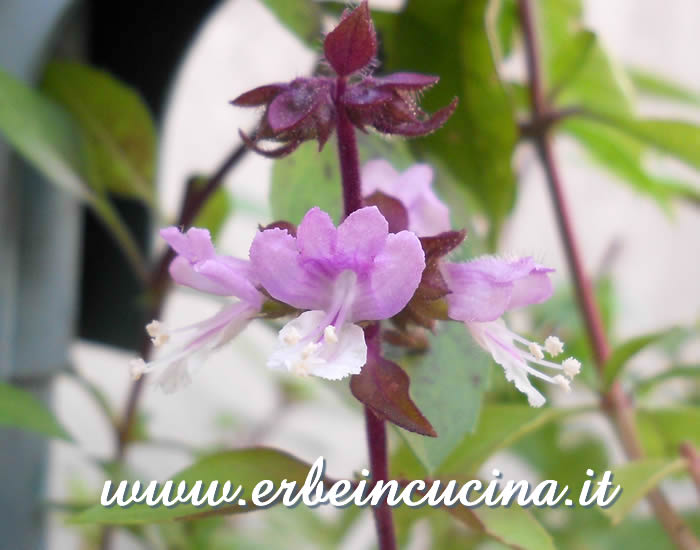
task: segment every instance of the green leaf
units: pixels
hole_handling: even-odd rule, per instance
[[[543,65],[548,78],[549,68],[553,66],[553,61],[559,54],[562,48],[566,46],[572,35],[579,31],[583,14],[582,0],[540,0],[534,4],[538,9],[538,31],[543,61]]]
[[[74,62],[61,62],[55,61],[48,64],[42,84],[43,91],[72,114],[84,133],[89,165],[89,183],[97,190],[103,189],[126,196],[137,197],[152,205],[154,201],[154,170],[156,150],[156,133],[151,116],[141,97],[133,90],[103,71]]]
[[[637,90],[641,93],[660,98],[686,103],[693,105],[700,105],[700,94],[694,90],[690,90],[676,83],[665,79],[659,76],[640,69],[632,68],[627,68],[627,73]]]
[[[601,510],[611,521],[615,525],[622,521],[627,514],[647,493],[653,489],[665,478],[686,468],[686,464],[684,459],[667,460],[650,458],[630,462],[614,470],[613,484],[623,487],[616,501],[608,507]]]
[[[564,106],[582,106],[607,112],[632,114],[633,108],[633,88],[624,70],[604,50],[593,33],[584,30],[582,6],[580,0],[542,0],[537,3],[540,26],[540,39],[542,46],[544,72],[548,83],[548,91],[556,97],[556,104]]]
[[[489,0],[486,17],[487,30],[496,62],[500,64],[501,61],[512,53],[516,41],[519,22],[517,5],[514,0]]]
[[[486,24],[487,0],[475,0],[468,2],[453,0],[435,3],[411,0],[400,14],[377,22],[380,29],[386,54],[386,71],[405,70],[439,75],[442,79],[423,99],[422,104],[430,113],[446,105],[457,95],[461,103],[443,128],[429,136],[411,142],[413,149],[419,153],[440,159],[462,186],[471,190],[485,208],[491,223],[490,241],[493,248],[503,220],[514,204],[515,192],[515,179],[511,166],[511,159],[517,139],[517,127],[511,102],[500,81],[494,62]],[[426,37],[430,37],[430,48],[425,47]]]
[[[70,437],[42,402],[30,393],[5,383],[0,383],[0,425],[33,432],[43,436],[62,439],[70,442]]]
[[[645,348],[658,342],[662,339],[677,331],[674,328],[666,330],[642,335],[631,339],[614,348],[610,356],[603,367],[604,375],[604,389],[609,388],[612,383],[621,373],[628,361],[635,355]]]
[[[616,128],[582,118],[566,120],[561,127],[581,144],[594,161],[621,178],[623,182],[648,195],[655,200],[663,207],[667,207],[670,199],[675,197],[693,200],[700,200],[700,192],[692,185],[684,182],[658,177],[650,173],[644,166],[644,154],[649,149],[636,139]]]
[[[70,115],[59,106],[38,92],[0,69],[0,131],[20,155],[51,182],[86,202],[95,212],[112,234],[136,273],[145,278],[145,264],[140,251],[129,231],[111,204],[104,196],[96,194],[86,185],[84,176],[87,172],[86,153],[87,148],[80,130]]]
[[[411,379],[410,394],[418,408],[430,422],[438,436],[430,438],[399,430],[409,446],[428,472],[432,473],[438,470],[444,461],[460,443],[466,433],[473,431],[479,417],[483,395],[488,386],[490,359],[465,333],[464,327],[458,323],[443,323],[430,340],[430,349],[428,353],[410,356],[398,361]]]
[[[700,363],[693,365],[677,365],[670,367],[662,372],[651,377],[636,381],[635,386],[637,395],[644,394],[650,391],[663,382],[676,378],[700,378]]]
[[[116,506],[108,507],[97,505],[71,518],[73,523],[94,523],[118,525],[128,525],[152,523],[180,519],[192,519],[217,514],[233,514],[247,512],[255,509],[250,500],[250,496],[255,485],[262,480],[271,480],[277,488],[283,480],[296,481],[298,485],[303,483],[309,471],[309,466],[295,458],[277,450],[259,448],[220,452],[203,458],[181,472],[171,477],[175,490],[179,481],[185,481],[190,489],[200,479],[203,483],[204,491],[213,481],[219,481],[219,496],[221,485],[230,480],[234,488],[239,485],[244,488],[239,497],[247,500],[248,506],[241,506],[235,503],[216,508],[194,506],[190,503],[169,507],[162,506],[150,507],[143,503],[136,503],[126,508]],[[113,480],[113,487],[118,484],[118,480]]]
[[[322,27],[321,26],[321,11],[319,5],[315,2],[311,0],[297,0],[293,1],[285,0],[262,0],[263,4],[268,7],[285,27],[286,27],[308,46],[312,48],[317,47],[320,43]]]
[[[459,506],[447,509],[452,515],[470,527],[475,526],[491,538],[514,550],[555,550],[554,542],[546,530],[529,511],[519,506],[515,505],[510,507],[493,507],[481,506],[477,508],[464,508]]]
[[[213,241],[216,241],[220,232],[229,216],[233,213],[234,207],[234,201],[230,192],[224,187],[219,187],[207,200],[203,207],[198,214],[192,224],[193,226],[205,228],[209,230]],[[207,178],[200,178],[193,185],[200,186],[206,185]]]
[[[272,216],[275,221],[283,220],[298,224],[309,209],[316,206],[329,213],[335,222],[339,223],[342,213],[342,195],[340,173],[338,164],[335,140],[331,139],[319,154],[315,142],[308,142],[299,147],[293,154],[276,161],[273,167],[271,187],[269,197]]]
[[[676,158],[695,168],[700,170],[700,126],[685,121],[660,119],[637,119],[616,114],[600,113],[594,111],[592,116],[597,120],[601,121],[629,134],[644,143],[658,150]]]
[[[651,409],[641,408],[637,411],[636,420],[646,453],[652,457],[677,457],[680,444],[686,441],[700,447],[700,407],[684,406],[665,409]]]
[[[556,540],[558,548],[569,549],[618,550],[631,548],[635,550],[656,550],[668,548],[669,542],[668,534],[654,516],[639,519],[631,517],[617,526],[611,526],[608,521],[603,525],[598,521],[593,520],[594,515],[602,520],[606,519],[594,509],[586,510],[578,509],[576,519],[569,524],[569,528],[558,531]],[[691,516],[685,515],[684,519],[693,532],[700,532],[700,518],[696,514]],[[582,521],[582,514],[588,517]]]
[[[551,59],[551,63],[549,67],[549,76],[551,83],[550,95],[556,95],[558,91],[566,87],[576,76],[578,72],[586,61],[596,43],[596,38],[594,33],[586,30],[580,30],[567,40],[558,51],[556,51]]]
[[[515,443],[534,431],[544,426],[548,423],[579,411],[575,409],[538,409],[520,405],[486,405],[482,411],[479,423],[475,432],[464,437],[449,457],[439,469],[440,473],[463,474],[473,474],[486,459],[496,452]]]
[[[580,488],[587,479],[586,470],[590,468],[596,471],[605,471],[610,463],[609,454],[605,443],[598,437],[587,432],[584,419],[580,419],[568,424],[565,420],[550,422],[509,448],[509,452],[516,453],[518,457],[525,460],[538,473],[538,479],[556,480],[560,486],[567,485],[571,488]]]
[[[84,168],[83,159],[83,143],[78,129],[69,115],[56,105],[26,85],[0,69],[0,129],[9,143],[29,162],[47,178],[64,189],[85,200],[89,199],[92,195],[83,182],[81,173]]]

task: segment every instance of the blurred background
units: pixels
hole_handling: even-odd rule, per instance
[[[176,218],[187,180],[194,174],[210,174],[239,143],[237,129],[252,129],[260,114],[232,107],[228,101],[252,87],[311,74],[319,51],[302,43],[260,0],[236,0],[169,3],[0,0],[0,67],[26,82],[38,82],[46,60],[58,56],[82,60],[105,70],[138,92],[155,118],[160,139],[155,176],[161,220],[149,219],[142,203],[121,197],[114,204],[145,250],[163,246],[153,237],[156,227]],[[106,401],[106,409],[122,415],[131,381],[128,366],[142,337],[140,289],[109,234],[91,213],[63,193],[51,189],[13,156],[0,140],[0,376],[30,388],[43,388],[47,372],[70,365]],[[149,433],[149,441],[132,443],[125,462],[144,479],[161,479],[191,463],[194,449],[264,445],[278,447],[311,463],[319,454],[327,458],[329,475],[339,478],[366,466],[364,424],[358,408],[334,388],[317,380],[295,381],[267,371],[264,360],[277,335],[264,325],[252,325],[231,345],[213,356],[188,388],[171,396],[146,388],[138,421]],[[577,140],[563,132],[554,144],[587,271],[609,286],[610,332],[615,342],[673,326],[694,327],[700,312],[700,224],[697,199],[661,201],[624,177],[625,169],[607,169]],[[53,441],[46,448],[11,431],[0,431],[0,479],[15,479],[0,490],[0,506],[8,518],[24,500],[37,499],[43,485],[48,504],[96,498],[105,476],[98,464],[114,457],[115,441],[106,412],[74,377],[60,375],[53,382],[52,406],[58,419],[79,445]],[[616,64],[653,74],[692,91],[699,91],[700,5],[696,0],[583,0],[583,19]],[[500,254],[531,255],[556,270],[555,282],[573,317],[566,263],[542,169],[531,146],[523,142],[511,157],[518,184],[517,198],[496,242]],[[338,511],[279,510],[237,518],[238,535],[200,548],[370,548],[375,537],[367,510],[337,545],[310,538],[309,531],[317,530],[315,515],[333,518]],[[274,162],[248,153],[226,178],[225,189],[232,212],[219,231],[217,247],[223,252],[244,257],[258,226],[274,220],[268,201]],[[220,304],[206,296],[178,287],[169,297],[161,319],[170,326],[185,325],[212,314]],[[630,89],[639,114],[700,122],[700,101],[679,101]],[[43,547],[53,550],[96,547],[97,529],[67,526],[63,513],[50,513]],[[642,173],[700,188],[699,173],[671,157],[647,152]],[[181,548],[175,526],[170,533],[116,531],[112,548]],[[670,364],[666,350],[650,349],[637,354],[627,371],[637,377],[652,376]],[[509,477],[540,478],[540,474],[507,450],[492,456],[478,472],[487,477],[492,467],[509,465]],[[671,479],[668,494],[678,509],[697,512],[697,496],[686,481]],[[607,443],[612,464],[623,455],[609,425],[600,418],[578,419]],[[689,365],[700,362],[700,339],[686,335],[674,351],[674,361]],[[523,56],[517,47],[498,65],[506,81],[525,79]],[[662,404],[688,399],[688,384],[674,380],[649,398]],[[581,383],[570,396],[552,396],[555,402],[595,403],[593,392]],[[469,239],[484,238],[489,229],[489,213],[475,211]],[[430,548],[430,528],[419,525],[412,530],[410,548]],[[552,309],[512,318],[513,325],[529,330]],[[373,9],[399,10],[404,2],[372,0]],[[5,528],[26,520],[28,530],[39,524],[18,515]],[[442,181],[435,181],[444,196],[455,199]],[[26,548],[40,547],[42,536],[37,533]],[[32,451],[40,457],[35,464],[23,457]],[[421,47],[430,52],[432,36],[426,36]],[[649,512],[643,505],[634,512],[643,519]],[[607,155],[616,155],[616,145],[611,142]]]

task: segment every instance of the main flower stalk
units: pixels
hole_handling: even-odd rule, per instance
[[[345,216],[349,215],[363,206],[362,199],[359,156],[355,131],[346,111],[339,100],[345,92],[347,82],[345,77],[337,77],[335,104],[338,118],[337,125],[337,140],[342,182],[344,209]]]
[[[344,205],[344,212],[346,217],[363,206],[360,173],[360,164],[355,130],[339,98],[343,96],[346,85],[346,77],[338,76],[336,87],[336,95],[334,99],[337,115],[337,137]],[[373,482],[389,480],[386,422],[378,416],[366,405],[364,412],[370,465]],[[397,549],[392,509],[384,502],[383,504],[373,508],[380,550],[393,550]]]

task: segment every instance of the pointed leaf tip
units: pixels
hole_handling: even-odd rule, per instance
[[[365,0],[355,9],[343,17],[337,27],[328,34],[324,41],[324,52],[327,60],[339,76],[347,76],[365,67],[377,53],[377,39],[367,0]]]
[[[356,398],[370,408],[378,416],[395,424],[407,430],[424,436],[437,437],[437,434],[429,421],[425,418],[411,398],[409,392],[410,379],[403,369],[395,363],[379,356],[370,357],[359,375],[352,376],[350,384],[351,391]]]

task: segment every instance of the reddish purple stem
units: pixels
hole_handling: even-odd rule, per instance
[[[355,130],[339,98],[343,96],[346,86],[346,79],[340,76],[337,80],[335,101],[335,105],[338,118],[337,125],[337,133],[338,149],[342,181],[344,208],[345,217],[363,206],[361,190],[359,157]]]
[[[337,127],[338,151],[339,155],[343,194],[345,217],[363,206],[360,176],[360,164],[356,137],[354,128],[340,100],[345,90],[346,84],[345,78],[339,77],[336,84],[335,105],[338,118]],[[386,427],[384,420],[376,416],[369,408],[365,407],[365,420],[371,472],[373,481],[388,480],[389,476]],[[373,508],[373,512],[377,531],[380,550],[397,550],[392,510],[384,503],[379,506]]]

